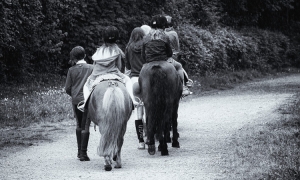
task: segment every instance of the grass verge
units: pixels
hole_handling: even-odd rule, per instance
[[[273,121],[264,125],[257,125],[254,127],[246,127],[242,129],[236,134],[233,137],[230,141],[229,153],[222,158],[225,160],[225,172],[228,176],[228,179],[245,179],[250,180],[254,179],[256,180],[260,179],[271,180],[275,179],[286,180],[296,180],[300,179],[300,121],[300,93],[295,95],[295,100],[279,109],[282,115],[280,119],[276,121]]]

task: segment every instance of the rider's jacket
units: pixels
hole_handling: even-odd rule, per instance
[[[121,58],[124,57],[124,54],[120,48],[115,44],[103,44],[102,46],[98,48],[92,57],[92,58],[94,62],[94,68],[91,77],[92,80],[96,79],[98,76],[106,74],[116,74],[121,77],[123,77],[123,75],[120,71],[122,64]]]
[[[162,29],[155,29],[157,30],[152,29],[149,33],[149,34],[144,37],[142,49],[142,57],[146,62],[157,61],[165,61],[170,57],[172,57],[172,49],[171,47],[169,38]]]
[[[170,40],[170,44],[172,48],[173,53],[178,53],[180,52],[180,48],[178,35],[176,31],[175,32],[174,28],[166,28],[165,30],[166,36],[167,34]]]
[[[131,72],[130,76],[133,77],[138,77],[140,73],[142,67],[145,62],[145,61],[141,56],[141,52],[142,48],[143,40],[139,40],[141,41],[133,42],[126,47],[125,52],[125,65],[128,70],[131,70]]]
[[[72,104],[77,104],[84,99],[83,94],[83,87],[86,81],[92,72],[93,68],[93,66],[89,64],[83,63],[77,63],[77,64],[68,69],[67,77],[65,85],[65,89],[67,94],[71,96],[72,100]]]

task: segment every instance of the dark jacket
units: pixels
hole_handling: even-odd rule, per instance
[[[142,52],[142,48],[143,40],[139,40],[141,41],[130,43],[132,44],[128,45],[125,51],[125,64],[127,69],[130,70],[131,70],[131,72],[130,76],[133,77],[138,77],[140,73],[142,67],[145,62],[145,61],[142,57],[141,50]]]
[[[68,69],[67,77],[65,85],[65,89],[67,94],[71,96],[72,100],[72,104],[77,104],[81,101],[84,100],[83,93],[83,87],[87,79],[91,74],[93,69],[93,66],[89,64],[77,64]]]
[[[147,62],[158,61],[165,61],[170,57],[172,57],[172,49],[170,45],[170,41],[167,35],[164,35],[161,39],[157,39],[153,40],[150,35],[146,35],[148,36],[145,36],[142,48],[142,55],[143,59]]]

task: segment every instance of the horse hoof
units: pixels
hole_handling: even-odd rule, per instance
[[[155,145],[154,144],[152,145],[148,145],[148,152],[150,155],[154,155],[156,151],[155,149]]]
[[[119,169],[123,166],[120,165],[115,165],[114,168]]]
[[[179,148],[180,148],[179,142],[173,142],[172,145],[172,147]]]
[[[166,151],[161,151],[161,155],[164,156],[165,156],[169,155],[168,150],[164,150]]]
[[[106,171],[111,171],[112,170],[112,166],[110,165],[104,165],[105,172]]]

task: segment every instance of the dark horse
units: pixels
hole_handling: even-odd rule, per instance
[[[111,166],[112,162],[111,159],[116,160],[115,168],[121,168],[121,150],[123,143],[124,139],[124,135],[126,131],[127,123],[131,115],[133,107],[132,101],[130,96],[126,89],[124,84],[116,80],[107,80],[99,83],[95,88],[90,96],[88,101],[86,104],[87,108],[84,113],[85,131],[88,131],[91,121],[98,125],[101,136],[99,145],[97,151],[99,156],[103,156],[105,161],[104,169],[109,172],[112,168]]]
[[[154,135],[156,134],[156,137],[159,141],[159,150],[161,151],[161,155],[168,155],[167,140],[172,126],[173,135],[172,142],[172,147],[179,147],[178,137],[177,122],[179,102],[181,97],[182,91],[182,83],[180,79],[179,75],[173,65],[165,61],[154,61],[156,62],[151,62],[144,65],[140,73],[139,79],[139,94],[145,106],[146,115],[147,133],[147,137],[148,151],[150,155],[154,155],[156,150],[155,147],[155,139]],[[138,92],[136,89],[135,92]]]

